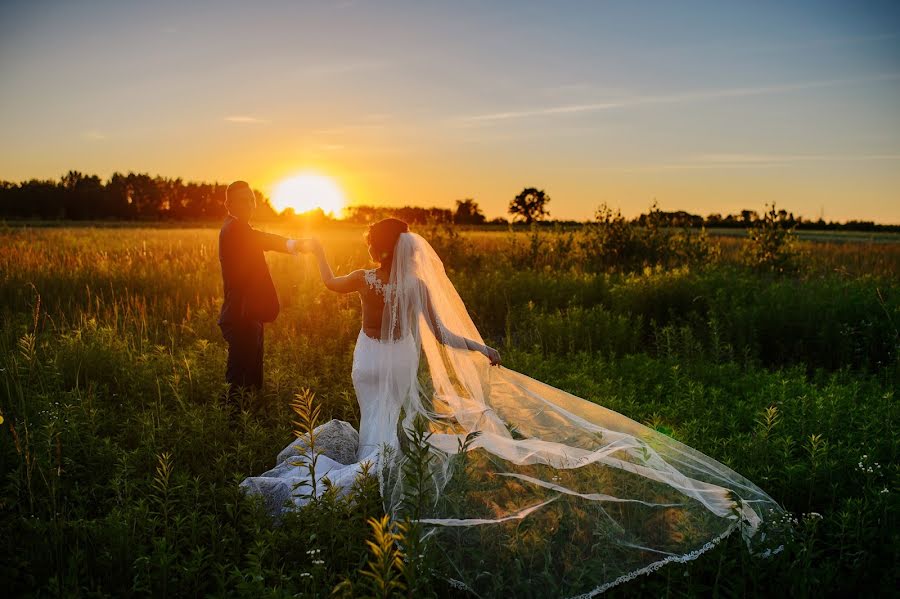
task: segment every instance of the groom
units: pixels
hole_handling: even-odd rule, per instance
[[[224,289],[224,298],[218,322],[228,346],[226,380],[229,384],[228,399],[233,403],[241,388],[261,390],[263,379],[263,323],[274,321],[280,310],[277,294],[264,257],[264,251],[276,251],[297,254],[301,247],[300,240],[291,239],[253,229],[248,223],[256,206],[255,195],[246,181],[235,181],[226,188],[225,204],[228,214],[219,234],[219,253]]]

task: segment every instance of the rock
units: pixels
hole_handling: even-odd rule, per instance
[[[349,422],[333,419],[313,429],[316,437],[315,445],[317,451],[341,464],[350,464],[357,461],[357,454],[359,443],[359,435]],[[276,464],[280,465],[290,458],[294,458],[308,447],[308,437],[304,435],[294,440],[278,454]]]
[[[304,504],[309,500],[296,496],[292,496],[292,482],[310,479],[305,467],[296,465],[298,456],[308,448],[307,435],[294,440],[278,454],[275,467],[259,476],[245,478],[239,485],[249,495],[262,495],[268,513],[278,522],[285,510],[284,503],[290,499],[297,507]],[[317,479],[322,486],[321,478],[331,471],[338,472],[342,466],[356,463],[359,440],[358,432],[347,422],[334,419],[315,428],[316,442],[316,451],[320,453],[317,470]],[[348,489],[342,489],[342,494],[346,493]]]
[[[248,477],[241,482],[239,487],[243,488],[246,494],[251,495],[259,495],[263,497],[265,506],[268,513],[273,516],[280,516],[284,510],[284,503],[291,499],[291,490],[289,485],[284,481],[275,478],[263,477]]]

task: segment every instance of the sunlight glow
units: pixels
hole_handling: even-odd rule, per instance
[[[321,208],[323,212],[339,217],[346,204],[346,199],[341,189],[334,180],[327,176],[311,173],[304,173],[286,179],[277,184],[272,195],[271,204],[277,211],[281,212],[287,209],[291,209],[298,214]]]

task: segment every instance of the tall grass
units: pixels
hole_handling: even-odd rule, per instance
[[[222,294],[214,229],[59,228],[0,230],[0,522],[4,540],[0,571],[12,595],[175,596],[324,596],[332,592],[375,593],[377,580],[363,573],[383,570],[384,591],[402,595],[414,588],[449,597],[458,593],[440,579],[440,559],[424,549],[410,557],[400,530],[382,519],[377,482],[364,476],[346,497],[330,492],[273,524],[261,503],[242,495],[237,482],[271,467],[276,455],[294,436],[292,402],[302,389],[313,389],[322,420],[340,418],[359,425],[350,377],[353,344],[359,327],[359,299],[325,292],[309,259],[271,253],[268,258],[284,309],[266,332],[266,384],[262,393],[248,397],[236,419],[223,403],[225,346],[215,322]],[[744,265],[746,239],[709,238],[719,248],[701,259],[668,264],[621,269],[590,257],[589,231],[544,230],[463,233],[436,227],[423,233],[432,240],[479,327],[511,367],[646,423],[722,461],[757,483],[794,513],[802,533],[778,559],[757,563],[730,539],[693,563],[669,566],[611,591],[612,595],[838,595],[850,592],[888,594],[896,577],[898,464],[897,402],[900,289],[896,281],[900,244],[799,242],[795,272],[763,272]],[[340,272],[367,264],[360,229],[342,227],[320,233],[328,252]]]

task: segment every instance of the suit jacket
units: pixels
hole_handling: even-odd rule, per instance
[[[224,299],[218,320],[218,324],[241,322],[272,322],[278,314],[280,307],[276,291],[264,255],[264,251],[278,251],[287,252],[285,237],[267,233],[253,229],[247,222],[243,222],[229,215],[225,220],[219,234],[219,253],[224,289]]]

